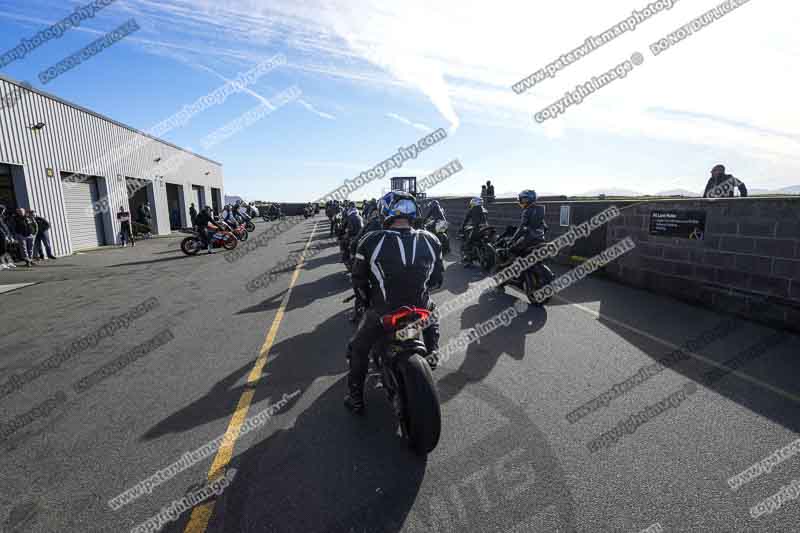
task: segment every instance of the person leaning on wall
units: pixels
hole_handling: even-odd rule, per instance
[[[741,197],[748,197],[748,192],[744,183],[730,174],[726,174],[724,165],[718,164],[712,168],[710,177],[705,188],[703,196],[705,198],[734,197],[734,188],[738,188]]]

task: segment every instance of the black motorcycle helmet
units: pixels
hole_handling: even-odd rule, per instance
[[[525,208],[529,207],[531,205],[536,203],[537,199],[537,193],[533,190],[524,190],[518,194],[518,200],[520,207]]]
[[[414,196],[408,193],[401,191],[391,191],[384,196],[380,201],[379,211],[383,218],[383,227],[388,227],[398,218],[406,218],[412,225],[416,218],[419,210]]]

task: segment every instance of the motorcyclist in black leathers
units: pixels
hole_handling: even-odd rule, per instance
[[[339,205],[337,200],[329,200],[326,205],[325,213],[329,220],[330,226],[329,237],[334,237],[334,219],[335,215],[339,212]]]
[[[364,219],[368,219],[372,211],[377,209],[377,202],[375,198],[370,200],[364,201],[362,209],[362,216]]]
[[[360,231],[352,241],[351,244],[351,250],[354,256],[358,242],[368,233],[374,231],[379,231],[383,229],[381,217],[378,209],[374,208],[367,216],[366,221]]]
[[[426,217],[426,221],[446,220],[445,214],[443,209],[438,201],[439,200],[433,200],[429,206]]]
[[[510,239],[511,247],[511,251],[516,255],[522,255],[526,253],[536,246],[544,242],[546,232],[548,227],[544,219],[545,213],[543,206],[536,204],[537,198],[537,193],[533,190],[525,190],[518,194],[519,205],[523,209],[520,223],[516,231]]]
[[[197,226],[197,233],[203,245],[206,246],[208,254],[214,253],[211,238],[208,227],[210,225],[220,230],[223,229],[213,219],[211,207],[206,205],[197,216],[195,222]]]
[[[488,212],[484,206],[482,199],[477,197],[470,200],[469,205],[469,210],[461,226],[462,233],[467,225],[471,225],[472,229],[465,234],[462,258],[467,266],[469,266],[469,259],[473,253],[474,247],[480,240],[481,228],[488,226]]]
[[[352,272],[352,281],[356,295],[368,306],[348,346],[349,373],[348,380],[348,395],[345,399],[345,405],[354,412],[359,413],[364,409],[363,389],[368,369],[368,357],[371,349],[384,335],[381,316],[404,306],[415,306],[432,310],[436,307],[430,297],[430,290],[437,288],[443,283],[443,264],[439,240],[428,231],[414,229],[412,225],[418,210],[414,197],[405,192],[393,191],[384,196],[379,203],[379,209],[384,218],[384,229],[366,234],[358,244]],[[428,354],[428,362],[434,369],[438,362],[439,326],[433,319],[424,332],[424,339]]]
[[[353,205],[344,216],[344,234],[342,244],[342,259],[344,263],[349,263],[350,259],[351,245],[364,226],[363,220],[356,207]]]

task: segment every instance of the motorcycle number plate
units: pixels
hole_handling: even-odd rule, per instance
[[[402,341],[414,339],[419,339],[422,333],[421,329],[417,327],[409,326],[395,331],[394,338],[397,340]]]

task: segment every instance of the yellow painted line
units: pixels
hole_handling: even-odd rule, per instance
[[[294,271],[287,290],[281,302],[278,310],[252,369],[247,378],[247,387],[241,396],[230,421],[222,443],[207,474],[208,482],[212,482],[223,475],[233,455],[234,448],[254,396],[256,386],[262,375],[271,348],[275,340],[293,289],[296,284],[305,261],[305,256],[317,228],[316,222]],[[194,508],[185,529],[185,533],[205,533],[213,512],[215,504],[215,500],[210,500],[199,505]]]
[[[746,381],[769,390],[777,395],[789,400],[800,403],[800,397],[775,386],[744,373],[737,370],[733,370],[713,360],[699,354],[686,350],[671,342],[648,333],[636,327],[620,321],[598,312],[585,306],[569,300],[560,295],[553,296],[553,298],[561,301],[597,318],[612,323],[674,350],[681,350],[688,355],[695,359],[733,374]]]

